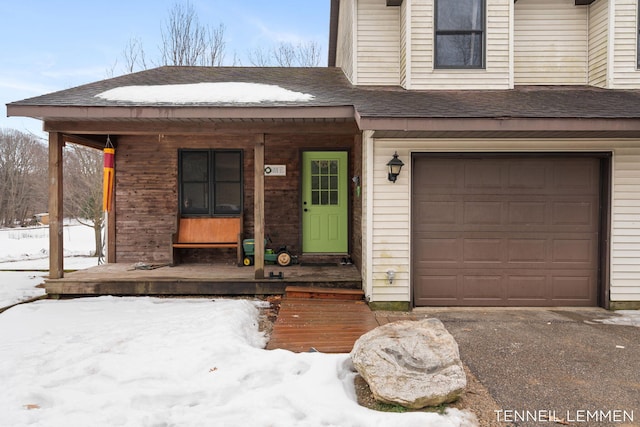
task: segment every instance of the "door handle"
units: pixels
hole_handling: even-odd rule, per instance
[[[306,208],[304,208],[304,212],[308,212],[308,209]]]

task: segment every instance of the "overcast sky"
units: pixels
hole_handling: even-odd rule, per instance
[[[5,104],[107,78],[112,74],[121,75],[124,68],[123,52],[131,38],[141,39],[148,57],[157,57],[161,38],[161,29],[166,22],[171,8],[178,0],[111,0],[107,1],[75,0],[0,0],[0,128],[12,128],[28,132],[39,132],[42,126],[41,121],[19,118],[7,118]],[[243,65],[251,66],[246,54],[257,47],[267,49],[280,42],[302,43],[312,41],[319,43],[322,48],[322,64],[326,66],[330,0],[190,0],[201,23],[216,28],[221,22],[226,28],[226,61],[230,66],[235,53]]]

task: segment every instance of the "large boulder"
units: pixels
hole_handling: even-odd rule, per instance
[[[466,376],[459,355],[458,345],[453,337],[446,329],[440,320],[433,318],[416,321],[398,321],[381,326],[360,337],[354,345],[351,356],[355,368],[368,383],[375,398],[382,402],[401,405],[408,408],[418,409],[427,406],[435,406],[457,400],[466,386]]]

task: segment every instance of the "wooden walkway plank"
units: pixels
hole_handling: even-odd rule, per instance
[[[328,353],[349,353],[352,349],[355,342],[360,336],[378,326],[375,316],[368,306],[364,301],[342,300],[331,297],[327,299],[308,298],[308,299],[287,297],[282,300],[279,313],[273,327],[271,338],[266,349],[284,349],[296,352],[306,352],[315,350]]]

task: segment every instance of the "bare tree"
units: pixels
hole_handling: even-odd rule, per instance
[[[256,48],[249,51],[248,54],[248,58],[251,65],[255,67],[267,67],[272,65],[271,53],[260,48]]]
[[[103,256],[102,230],[104,224],[102,191],[103,193],[103,158],[102,151],[73,144],[68,144],[65,153],[64,159],[65,163],[64,168],[64,192],[65,196],[64,205],[66,216],[75,218],[79,223],[93,228],[95,237],[95,256]]]
[[[294,44],[286,42],[282,42],[268,50],[261,48],[256,48],[250,51],[248,55],[250,63],[254,66],[263,67],[269,66],[290,67],[298,66],[303,67],[316,67],[320,65],[321,51],[320,45],[316,42],[312,41],[311,42]]]
[[[208,36],[208,41],[206,49],[201,61],[201,65],[210,66],[222,66],[224,61],[226,44],[225,37],[225,33],[226,27],[222,23],[216,28],[207,30]]]
[[[297,59],[296,49],[293,44],[283,42],[278,45],[272,49],[272,56],[276,64],[281,67],[292,67],[296,65]]]
[[[296,57],[298,66],[305,67],[316,67],[320,66],[321,60],[321,46],[317,42],[313,41],[308,42],[303,44],[303,43],[298,44],[297,48]]]
[[[129,39],[128,44],[123,51],[123,55],[125,62],[125,71],[128,73],[132,73],[136,71],[148,69],[147,65],[146,56],[141,39],[133,37]]]
[[[189,1],[182,3],[175,3],[170,11],[168,20],[162,30],[161,61],[162,65],[194,66],[199,65],[217,66],[221,65],[224,58],[225,40],[225,27],[222,23],[215,29],[200,24],[197,13]]]
[[[34,215],[35,213],[45,211],[47,204],[47,153],[44,144],[35,136],[15,130],[10,129],[6,130],[0,129],[0,223],[4,226],[12,226]]]

